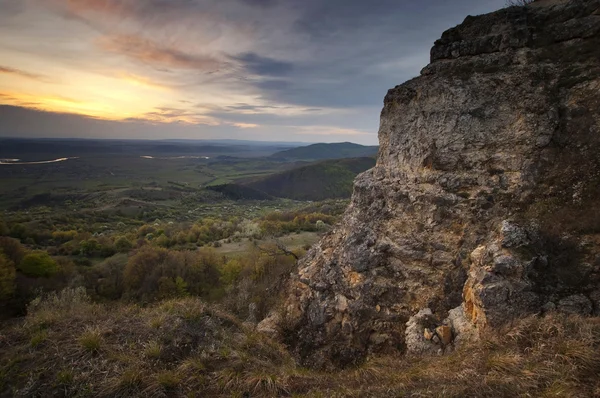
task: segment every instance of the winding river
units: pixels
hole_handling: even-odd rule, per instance
[[[24,165],[43,164],[63,162],[72,159],[76,159],[79,157],[68,157],[64,158],[60,158],[51,160],[39,161],[22,161],[19,159],[0,159],[0,165]]]

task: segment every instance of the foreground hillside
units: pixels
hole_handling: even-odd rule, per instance
[[[307,397],[425,396],[442,397],[496,397],[501,396],[588,397],[600,395],[600,319],[553,315],[542,318],[530,317],[515,323],[512,327],[487,336],[485,343],[469,345],[445,356],[424,358],[380,357],[369,360],[360,366],[332,373],[322,373],[298,367],[283,346],[254,331],[251,324],[245,324],[215,307],[191,298],[165,302],[146,308],[125,305],[105,306],[90,303],[82,290],[67,290],[44,301],[35,301],[25,319],[0,328],[0,396],[155,397],[273,397],[284,396]]]
[[[300,200],[311,200],[315,201],[333,198],[347,198],[351,196],[353,184],[356,175],[373,167],[376,162],[374,158],[366,157],[357,158],[328,160],[315,163],[259,178],[245,183],[246,186],[276,197]]]

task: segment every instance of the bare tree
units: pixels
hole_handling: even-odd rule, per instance
[[[292,256],[296,261],[299,260],[299,256],[295,253],[287,248],[279,239],[275,239],[275,245],[270,247],[268,246],[260,246],[259,249],[261,252],[273,257],[283,254],[284,255]]]

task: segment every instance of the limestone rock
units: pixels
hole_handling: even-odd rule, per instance
[[[593,304],[594,310],[593,314],[596,316],[600,316],[600,290],[597,290],[593,292],[589,296]]]
[[[441,316],[458,307],[476,331],[497,327],[519,316],[541,312],[542,304],[576,294],[589,294],[600,286],[600,242],[590,234],[598,230],[600,207],[600,46],[600,18],[593,13],[600,8],[600,0],[588,0],[533,7],[512,7],[482,16],[467,17],[462,24],[444,33],[431,49],[431,63],[415,78],[388,91],[384,101],[379,131],[380,148],[376,167],[356,177],[352,200],[341,222],[323,237],[300,262],[298,272],[290,279],[285,302],[285,341],[305,366],[322,367],[342,366],[357,362],[371,352],[399,350],[406,345],[408,351],[435,351],[438,346],[424,338],[424,329],[407,332],[417,324],[407,321],[423,307]],[[574,302],[562,306],[573,309]]]
[[[452,328],[454,338],[453,345],[455,346],[459,346],[466,343],[470,343],[479,340],[479,335],[475,326],[465,314],[463,305],[452,309],[448,312],[448,316],[443,322]]]
[[[432,340],[435,334],[428,328],[425,328],[423,334],[425,339],[429,341]]]
[[[408,353],[422,355],[426,354],[431,355],[441,354],[440,347],[433,338],[435,334],[431,333],[431,338],[427,338],[425,334],[426,329],[430,330],[437,322],[429,308],[425,308],[412,316],[406,324],[405,340]]]
[[[273,313],[267,317],[257,324],[256,330],[273,338],[276,338],[280,336],[280,327],[281,321],[280,317]]]
[[[590,315],[593,309],[591,301],[587,297],[583,295],[579,294],[566,297],[559,301],[558,306],[558,311],[571,314]]]
[[[443,325],[436,328],[436,333],[439,337],[443,345],[445,346],[449,345],[452,341],[453,340],[452,331],[451,327],[444,325]]]

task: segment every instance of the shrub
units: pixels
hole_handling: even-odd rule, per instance
[[[38,297],[35,299],[27,306],[28,314],[32,315],[46,311],[54,312],[59,311],[71,311],[76,308],[89,303],[90,299],[83,287],[76,288],[66,288],[57,293],[53,292],[44,297]]]
[[[56,241],[63,243],[73,240],[77,235],[77,231],[71,230],[67,231],[56,231],[52,232],[52,238]]]
[[[119,237],[115,242],[115,249],[119,252],[124,253],[129,251],[132,247],[133,246],[130,240],[125,237]]]
[[[15,292],[15,287],[16,271],[13,263],[0,251],[0,301],[6,300],[13,296]]]
[[[0,237],[0,250],[5,254],[7,258],[15,264],[19,264],[25,255],[26,253],[25,248],[21,244],[19,240],[8,237]]]
[[[48,253],[41,251],[37,251],[26,255],[21,261],[18,266],[19,271],[28,276],[33,277],[49,277],[57,273],[59,270],[57,263],[52,259]]]
[[[0,219],[0,236],[3,236],[8,235],[9,231],[9,230],[4,220]]]
[[[180,297],[189,294],[200,296],[207,296],[220,285],[220,274],[218,270],[224,261],[212,251],[204,250],[193,252],[184,252],[170,251],[162,248],[147,246],[140,249],[134,256],[130,257],[124,271],[124,286],[127,297],[144,300],[152,300],[170,297]]]

